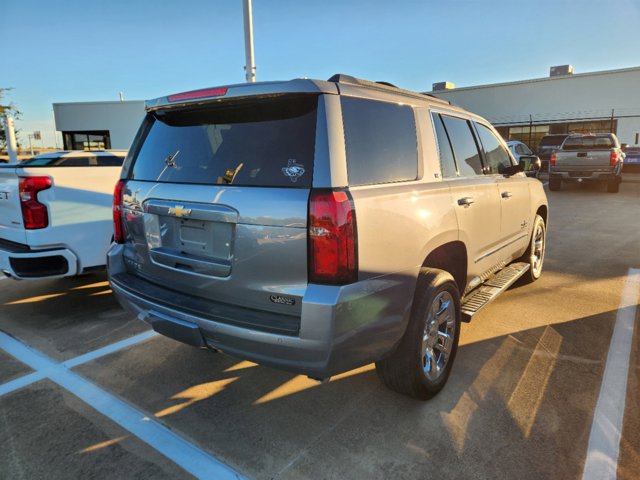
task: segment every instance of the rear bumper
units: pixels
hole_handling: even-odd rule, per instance
[[[0,271],[7,275],[17,279],[27,279],[31,280],[45,278],[56,278],[69,276],[73,276],[77,274],[78,259],[74,253],[68,249],[64,248],[57,248],[42,250],[32,250],[27,246],[4,242],[0,242]]]
[[[582,170],[578,168],[570,170],[562,169],[558,169],[558,167],[551,167],[549,175],[549,178],[559,179],[566,182],[581,182],[590,181],[603,182],[616,179],[620,182],[621,176],[619,169],[603,171],[590,171],[587,169]]]
[[[408,322],[415,277],[408,296],[410,276],[389,276],[340,287],[316,285],[309,285],[303,299],[299,331],[296,335],[284,334],[244,327],[239,324],[213,320],[171,304],[171,291],[147,282],[151,289],[155,289],[154,297],[149,297],[150,288],[145,288],[144,294],[131,287],[139,277],[126,273],[121,258],[121,246],[115,244],[108,253],[109,280],[116,297],[125,308],[163,334],[194,346],[208,346],[256,363],[318,378],[325,378],[379,360],[394,349],[400,340]],[[216,314],[214,306],[209,312]]]

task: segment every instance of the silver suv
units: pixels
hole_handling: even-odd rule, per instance
[[[527,178],[489,122],[437,98],[338,74],[326,82],[299,78],[291,81],[233,85],[177,94],[147,102],[147,114],[125,163],[114,201],[115,241],[108,254],[109,280],[120,302],[160,333],[198,347],[206,347],[321,380],[374,361],[382,380],[392,389],[419,398],[430,398],[446,384],[456,354],[461,322],[467,320],[520,277],[531,282],[541,276],[548,208],[541,182]]]

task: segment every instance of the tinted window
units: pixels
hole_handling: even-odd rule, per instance
[[[198,107],[180,111],[157,112],[155,116],[149,115],[146,136],[134,157],[131,178],[138,180],[181,183],[246,185],[251,186],[265,186],[310,187],[312,182],[317,103],[317,96],[306,95],[220,105],[213,107]]]
[[[61,166],[87,166],[92,165],[91,158],[87,157],[69,157],[65,158],[62,158],[58,161],[54,163],[54,165]]]
[[[442,115],[442,118],[451,142],[459,172],[461,176],[470,176],[483,174],[481,161],[473,135],[469,123],[465,120],[453,117]]]
[[[97,165],[102,166],[122,166],[124,159],[124,157],[116,156],[96,156]]]
[[[442,173],[442,178],[449,178],[454,177],[457,175],[455,162],[448,137],[439,114],[432,114],[432,119],[434,124],[438,147],[439,154]]]
[[[544,136],[538,145],[540,147],[545,147],[560,146],[566,137],[566,135],[554,135],[550,136]]]
[[[526,154],[524,149],[522,145],[520,144],[516,144],[515,146],[515,150],[518,154],[522,155]]]
[[[342,97],[341,101],[345,136],[349,185],[360,185],[413,180],[417,177],[417,143],[414,113],[411,107],[354,98]]]
[[[496,174],[503,173],[504,169],[512,165],[511,158],[506,150],[490,129],[483,125],[476,123],[477,129],[482,145],[484,152],[486,165],[490,174]]]

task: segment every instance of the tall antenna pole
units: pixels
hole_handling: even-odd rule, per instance
[[[245,69],[246,82],[256,82],[256,69],[254,56],[253,37],[252,8],[252,4],[251,0],[243,0],[244,31],[245,39],[245,56],[246,60]]]

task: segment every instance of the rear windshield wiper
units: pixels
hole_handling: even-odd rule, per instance
[[[163,160],[166,165],[160,173],[156,180],[156,182],[160,180],[160,179],[168,168],[178,168],[178,166],[176,162],[175,163],[175,158],[177,157],[180,152],[179,148],[175,153],[169,155]]]

